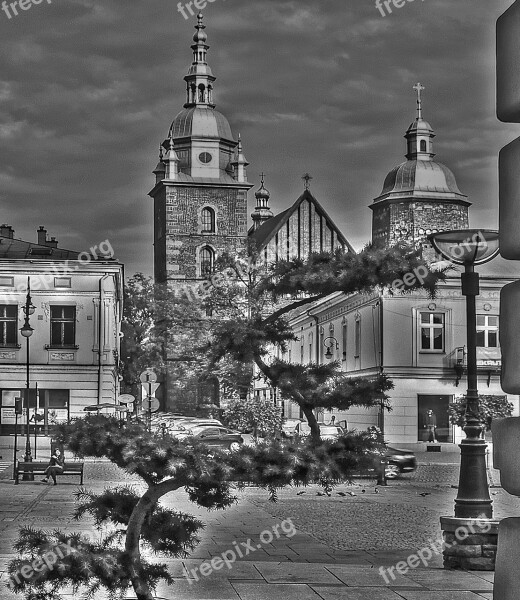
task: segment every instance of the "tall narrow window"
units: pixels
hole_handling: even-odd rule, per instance
[[[477,347],[490,348],[497,348],[499,344],[498,342],[499,326],[499,317],[491,315],[477,315]]]
[[[361,338],[361,319],[359,316],[356,318],[355,325],[355,351],[354,353],[356,358],[360,357]]]
[[[51,306],[51,347],[75,347],[76,319],[76,308],[72,306]]]
[[[423,152],[427,152],[427,144],[426,140],[421,140],[420,143],[420,151]]]
[[[0,346],[17,346],[17,334],[18,312],[18,307],[14,305],[0,305]]]
[[[347,323],[345,320],[342,325],[342,352],[343,360],[346,360],[347,356]]]
[[[214,251],[209,247],[203,247],[200,252],[200,275],[203,277],[209,275],[213,272],[214,266]]]
[[[421,338],[420,347],[422,351],[436,351],[440,352],[444,351],[445,339],[445,315],[442,313],[420,313],[420,332]]]
[[[207,207],[202,210],[201,216],[202,226],[202,233],[215,233],[216,229],[215,220],[215,213],[213,209]]]

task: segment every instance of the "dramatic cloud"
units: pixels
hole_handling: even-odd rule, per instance
[[[414,83],[420,81],[426,86],[424,111],[437,133],[435,148],[439,159],[455,171],[460,188],[470,196],[472,226],[497,226],[497,156],[499,148],[518,134],[517,128],[498,123],[494,114],[494,22],[510,0],[416,0],[382,18],[373,0],[287,0],[213,0],[205,12],[210,48],[209,61],[217,78],[215,94],[218,107],[229,119],[235,134],[242,133],[251,182],[265,170],[275,212],[286,208],[302,191],[301,175],[308,171],[314,176],[312,190],[356,248],[370,238],[371,200],[379,194],[386,172],[404,159],[404,132],[415,115]],[[164,139],[171,121],[184,102],[184,76],[190,61],[194,20],[185,21],[174,2],[162,0],[105,0],[101,3],[87,0],[35,4],[10,19],[0,11],[0,220],[13,225],[17,236],[35,240],[37,225],[45,225],[62,246],[80,250],[109,237],[130,274],[137,270],[152,271],[152,201],[147,195],[152,186],[159,142]]]

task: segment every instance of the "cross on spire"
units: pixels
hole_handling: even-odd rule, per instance
[[[310,181],[314,178],[308,173],[307,173],[301,178],[305,181],[304,186],[305,190],[309,190],[310,188]]]
[[[417,93],[417,103],[418,119],[422,119],[422,99],[421,92],[425,90],[426,89],[419,81],[413,88]]]

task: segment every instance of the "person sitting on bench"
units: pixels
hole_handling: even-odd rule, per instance
[[[47,484],[49,476],[51,477],[55,485],[57,485],[56,475],[63,473],[63,466],[64,462],[63,458],[59,449],[56,449],[54,454],[51,457],[49,465],[45,472],[45,478],[41,481]]]

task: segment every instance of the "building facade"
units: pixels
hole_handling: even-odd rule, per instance
[[[24,397],[27,380],[27,360],[29,364],[30,414],[34,424],[34,410],[40,418],[37,429],[43,433],[51,433],[53,424],[84,415],[84,408],[105,403],[115,405],[119,390],[119,356],[122,309],[123,266],[112,258],[113,252],[107,242],[82,253],[59,249],[56,239],[47,240],[46,231],[41,227],[38,233],[38,244],[15,239],[12,227],[2,226],[0,235],[0,435],[13,434],[15,425],[15,398]],[[29,338],[22,337],[20,330],[24,324],[28,284],[34,312],[28,319],[33,332]]]
[[[461,291],[460,274],[456,273],[440,286],[435,300],[421,293],[404,293],[398,290],[370,295],[331,295],[292,319],[291,323],[298,340],[291,345],[288,358],[293,361],[322,363],[337,359],[343,371],[353,377],[374,376],[384,372],[396,385],[389,393],[392,411],[357,409],[318,416],[327,422],[333,414],[337,422],[358,429],[379,425],[389,442],[412,445],[428,441],[427,412],[432,409],[436,419],[438,442],[450,443],[460,442],[462,431],[448,422],[448,406],[466,393],[466,303]],[[458,188],[454,175],[446,166],[434,161],[431,125],[422,119],[421,84],[418,84],[418,118],[407,130],[407,160],[391,171],[385,179],[382,192],[372,203],[374,242],[388,246],[400,241],[422,246],[425,259],[436,260],[426,236],[434,232],[469,228],[469,202]],[[481,289],[477,301],[477,322],[479,391],[481,395],[495,396],[512,403],[518,415],[520,398],[504,394],[500,386],[501,359],[498,335],[499,301],[501,287],[520,277],[514,264],[498,258],[478,268],[481,278]],[[287,417],[300,417],[298,408],[285,403],[284,411]]]

